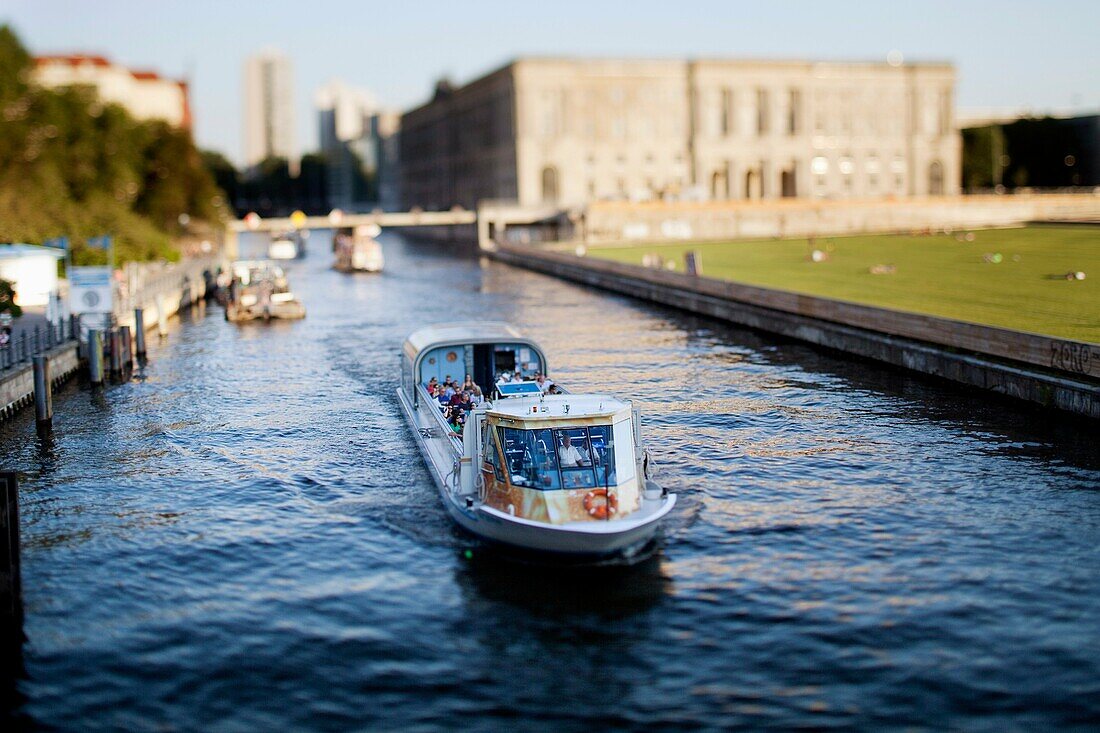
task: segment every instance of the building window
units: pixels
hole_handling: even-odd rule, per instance
[[[763,135],[767,133],[769,129],[769,95],[767,89],[758,89],[756,94],[757,98],[757,131],[758,135]]]
[[[852,158],[845,156],[838,161],[838,169],[840,173],[846,176],[851,175],[854,169]]]
[[[724,200],[729,198],[728,173],[722,170],[717,170],[712,173],[711,188],[711,196],[712,200]]]
[[[731,135],[733,131],[733,97],[732,90],[728,89],[723,89],[721,96],[721,134],[725,136]]]
[[[879,183],[880,163],[877,157],[873,153],[866,159],[865,168],[867,175],[868,189],[873,192],[878,190]]]
[[[828,173],[829,163],[828,158],[821,156],[812,158],[811,169],[813,174],[823,177]]]
[[[944,180],[942,163],[938,161],[933,161],[929,168],[929,195],[944,195]]]
[[[801,91],[796,89],[789,89],[787,129],[788,134],[792,136],[799,134],[800,130],[800,125],[802,101]]]
[[[793,197],[797,196],[797,164],[793,162],[788,169],[781,171],[781,197]]]
[[[559,196],[559,177],[557,169],[552,166],[547,166],[542,171],[542,201],[548,203],[556,203]]]

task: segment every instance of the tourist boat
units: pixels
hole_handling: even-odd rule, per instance
[[[503,322],[430,326],[414,332],[404,343],[398,399],[448,513],[461,527],[479,537],[515,549],[570,556],[583,559],[637,559],[652,542],[662,519],[677,501],[650,478],[648,456],[640,443],[640,415],[629,401],[602,394],[574,394],[556,387],[546,394],[533,379],[539,372],[548,376],[548,363],[540,347]],[[448,375],[461,382],[467,373],[483,388],[485,400],[470,411],[460,432],[445,419],[439,402],[430,396],[425,386],[433,379],[442,383]],[[498,374],[517,374],[520,379],[497,383]]]
[[[232,280],[225,309],[225,319],[235,322],[263,319],[299,319],[305,317],[305,308],[290,289],[286,276],[282,268],[271,262],[259,260],[236,261],[232,265]]]
[[[268,258],[274,260],[287,260],[298,259],[304,256],[304,242],[301,234],[296,231],[282,233],[274,236],[268,247]]]
[[[381,272],[384,267],[384,259],[381,245],[375,238],[381,229],[375,224],[357,226],[351,234],[344,233],[338,234],[334,241],[335,258],[334,269],[343,272]]]

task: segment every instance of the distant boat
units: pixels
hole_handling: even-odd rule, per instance
[[[268,247],[268,258],[274,260],[290,260],[304,257],[305,247],[302,235],[298,231],[274,235]]]
[[[339,233],[334,240],[335,261],[334,268],[342,272],[381,272],[384,267],[384,258],[381,244],[374,237],[380,233],[380,228],[373,224],[357,226],[352,234]]]
[[[662,519],[677,502],[648,476],[648,458],[640,443],[640,416],[629,401],[602,394],[547,393],[533,377],[549,373],[542,349],[505,323],[472,323],[426,327],[410,335],[404,345],[398,398],[448,513],[461,527],[479,537],[514,549],[586,559],[637,558],[654,538]],[[462,426],[444,418],[440,402],[427,391],[426,384],[442,382],[448,373],[459,380],[468,372],[484,390],[486,399],[468,411]],[[498,374],[517,375],[519,379],[497,382]]]
[[[260,260],[236,261],[232,265],[232,280],[225,309],[225,319],[234,322],[277,319],[299,319],[305,317],[305,308],[291,290],[284,271],[274,263]]]

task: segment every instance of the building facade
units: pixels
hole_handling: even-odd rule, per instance
[[[245,63],[243,88],[244,92],[244,164],[250,168],[270,157],[287,158],[292,174],[297,175],[299,161],[295,136],[292,69],[290,61],[286,56],[274,51],[267,51],[248,58]]]
[[[192,128],[192,119],[187,81],[163,78],[155,71],[135,70],[113,63],[104,57],[92,55],[53,55],[34,58],[33,81],[43,87],[87,86],[95,89],[98,98],[104,102],[119,104],[130,112],[135,118],[143,120],[160,119],[173,126],[188,129]]]
[[[473,207],[482,199],[503,199],[526,205],[550,203],[566,206],[604,199],[688,198],[692,199],[867,198],[957,194],[960,171],[960,141],[953,121],[955,72],[949,64],[840,63],[836,62],[522,59],[457,89],[442,83],[430,102],[405,114],[401,123],[402,204],[426,208]]]

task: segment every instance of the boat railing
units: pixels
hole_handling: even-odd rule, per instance
[[[429,410],[435,417],[439,429],[443,431],[445,435],[449,435],[454,448],[460,453],[463,451],[462,440],[462,435],[454,432],[449,424],[444,417],[440,408],[440,403],[428,393],[426,388],[422,384],[418,384],[417,388],[420,400],[425,402],[429,405],[433,405],[434,409]]]

